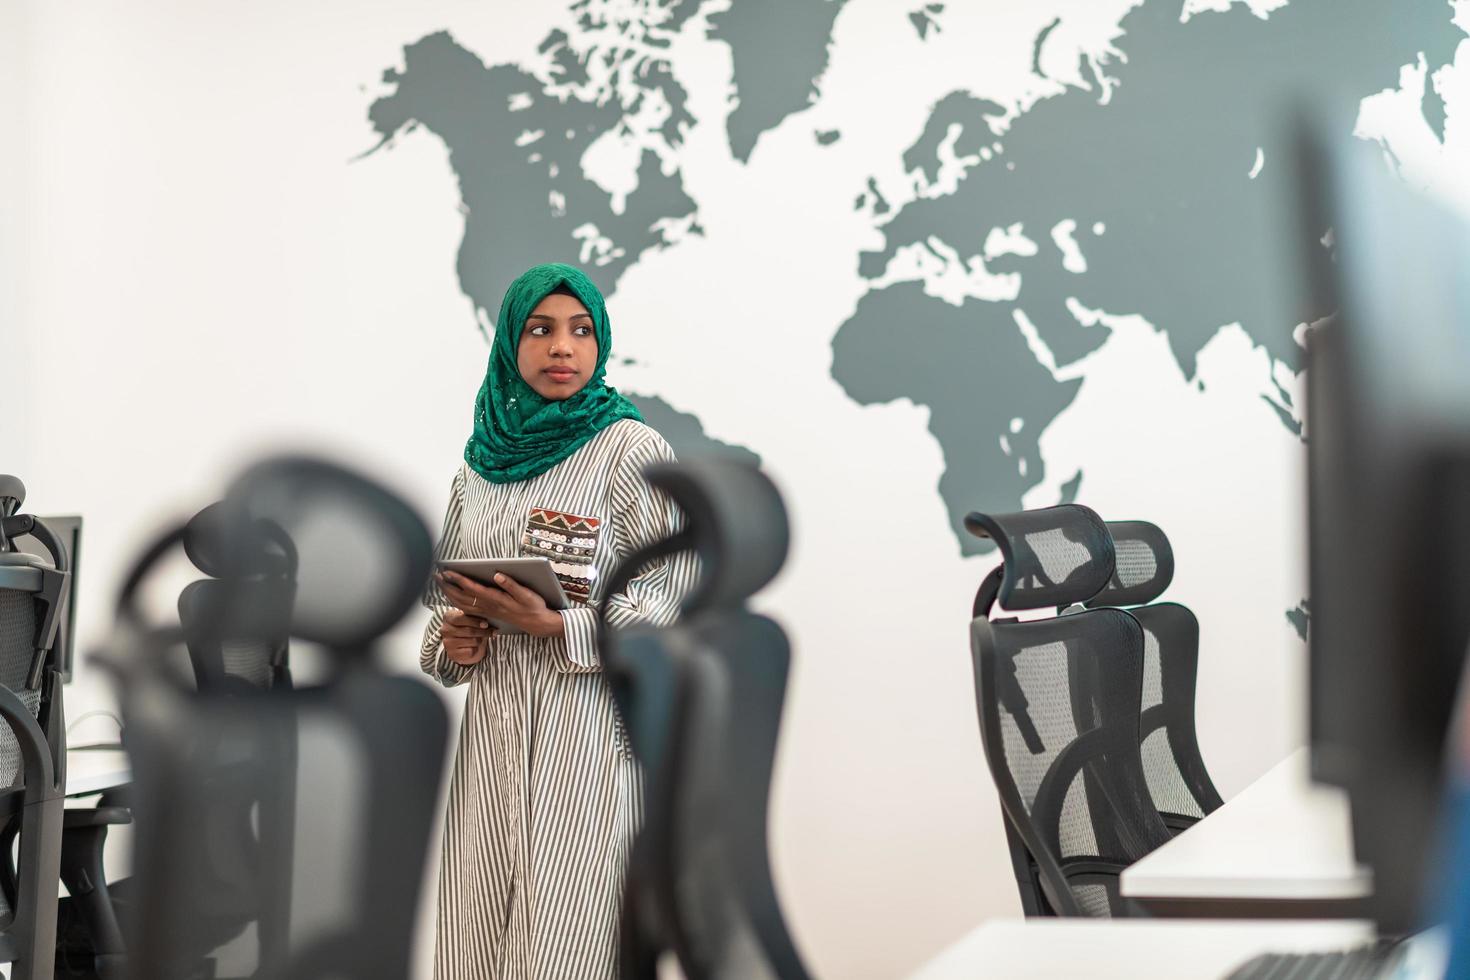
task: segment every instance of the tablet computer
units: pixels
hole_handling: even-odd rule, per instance
[[[494,585],[494,575],[500,573],[534,591],[546,601],[548,608],[556,610],[569,608],[570,604],[549,559],[538,557],[522,558],[453,559],[437,561],[438,568],[454,571],[468,578],[486,585]],[[522,631],[487,616],[485,618],[507,635],[521,635]]]

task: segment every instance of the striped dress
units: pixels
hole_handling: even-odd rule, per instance
[[[674,459],[668,444],[652,429],[637,421],[621,420],[606,428],[566,460],[537,477],[511,484],[491,484],[465,464],[454,477],[438,554],[445,559],[549,554],[569,596],[590,592],[590,600],[563,612],[565,637],[496,636],[485,659],[470,668],[445,658],[439,630],[447,607],[441,594],[427,600],[432,613],[421,648],[421,667],[445,685],[470,685],[449,792],[440,880],[434,976],[437,980],[614,978],[622,881],[641,811],[640,780],[601,671],[595,644],[595,605],[602,600],[601,587],[620,561],[645,545],[674,533],[681,523],[677,507],[640,477],[648,463]],[[652,566],[609,602],[611,622],[669,624],[697,572],[693,557],[677,556]]]

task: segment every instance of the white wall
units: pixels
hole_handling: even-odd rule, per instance
[[[424,135],[358,161],[375,140],[364,114],[405,44],[443,28],[489,63],[522,59],[563,16],[558,5],[490,2],[138,3],[20,1],[0,8],[4,215],[0,229],[1,469],[24,477],[35,512],[82,513],[88,520],[78,626],[83,647],[105,641],[110,599],[123,563],[152,530],[206,502],[246,459],[276,448],[316,448],[380,473],[436,522],[461,451],[487,351],[454,270],[462,226],[457,185],[442,144]],[[840,16],[822,103],[771,132],[748,167],[731,160],[723,129],[730,64],[724,47],[691,36],[675,50],[695,115],[683,169],[707,235],[649,256],[625,276],[611,305],[620,349],[641,359],[611,378],[697,413],[713,435],[756,448],[789,497],[796,534],[792,563],[762,601],[792,632],[797,655],[774,803],[775,872],[800,946],[820,976],[886,978],[908,970],[983,918],[1019,910],[975,724],[964,612],[989,559],[960,560],[936,486],[944,462],[920,405],[857,406],[830,377],[831,335],[864,292],[855,254],[878,243],[872,223],[850,205],[870,174],[901,184],[900,157],[941,95],[963,84],[1003,104],[1034,97],[1039,83],[1027,73],[1035,31],[1061,13],[1073,46],[1102,45],[1128,2],[958,5],[941,43],[918,52],[901,4],[854,0]],[[1261,402],[1273,366],[1239,329],[1223,329],[1201,355],[1202,392],[1174,367],[1162,335],[1138,318],[1117,317],[1111,341],[1089,359],[1081,394],[1042,440],[1054,476],[1026,501],[1052,503],[1061,480],[1085,466],[1085,501],[1106,515],[1150,517],[1170,531],[1180,559],[1173,595],[1195,606],[1204,626],[1199,713],[1202,748],[1223,792],[1233,793],[1300,741],[1304,651],[1282,620],[1302,588],[1301,447]],[[1440,81],[1452,111],[1447,150],[1425,137],[1413,76],[1364,107],[1363,126],[1386,136],[1419,182],[1445,184],[1446,162],[1470,162],[1470,71],[1463,51]],[[1130,406],[1152,414],[1179,449],[1164,459],[1125,444],[1099,451],[1099,420]],[[72,717],[110,701],[85,661],[68,696]],[[845,135],[817,170],[806,163],[813,130],[841,124]],[[392,637],[393,663],[414,670],[418,621]],[[922,60],[923,71],[873,71],[892,52]]]

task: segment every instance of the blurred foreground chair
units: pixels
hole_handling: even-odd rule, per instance
[[[223,545],[208,562],[221,587],[204,590],[192,628],[149,628],[137,609],[134,593],[162,552],[167,535],[144,553],[125,584],[112,660],[119,671],[125,730],[136,779],[133,915],[127,926],[129,976],[137,980],[180,980],[197,977],[310,978],[407,978],[431,823],[438,800],[448,735],[446,715],[437,695],[416,680],[388,675],[372,662],[376,641],[413,606],[429,575],[432,552],[429,530],[403,502],[367,479],[317,460],[284,457],[249,469],[230,489],[219,513]],[[197,672],[196,649],[280,649],[284,623],[290,640],[321,648],[327,663],[320,684],[197,683],[167,668],[165,653],[185,643]],[[293,553],[288,589],[259,588],[262,554]]]
[[[775,487],[754,466],[714,459],[649,467],[646,478],[678,504],[687,519],[684,531],[631,557],[615,573],[606,594],[616,594],[649,560],[691,548],[700,559],[700,580],[682,607],[680,622],[668,628],[599,629],[603,662],[634,752],[644,771],[645,821],[630,862],[622,929],[621,976],[626,980],[649,980],[657,975],[659,955],[672,951],[689,980],[740,978],[802,980],[808,975],[785,925],[771,875],[767,837],[769,789],[790,659],[789,644],[779,624],[746,608],[747,599],[777,575],[789,548],[786,510]]]
[[[196,691],[212,696],[242,696],[291,685],[288,658],[291,607],[294,598],[296,557],[290,540],[263,525],[251,542],[253,553],[227,556],[227,548],[238,550],[224,503],[214,503],[200,511],[154,546],[154,561],[178,544],[195,567],[208,576],[185,587],[178,598],[179,624]],[[57,976],[110,980],[126,976],[125,924],[130,920],[135,895],[132,880],[109,880],[103,863],[109,826],[131,822],[131,786],[105,792],[96,810],[67,810],[62,852],[62,879],[71,895],[60,902]],[[200,950],[211,950],[242,932],[249,920],[238,911],[250,900],[237,897],[251,890],[238,872],[245,870],[256,838],[254,801],[222,797],[214,811],[215,828],[214,853],[230,847],[241,860],[212,862],[217,878],[211,903],[220,912],[208,926],[201,922],[196,937]]]
[[[1145,651],[1139,736],[1145,776],[1156,808],[1171,832],[1178,833],[1221,806],[1223,802],[1205,766],[1198,743],[1195,710],[1200,634],[1198,621],[1190,608],[1174,602],[1156,602],[1172,581],[1175,565],[1171,545],[1161,529],[1146,521],[1120,521],[1106,523],[1116,551],[1116,568],[1106,588],[1085,603],[1088,608],[1126,607],[1144,631]]]
[[[0,891],[0,963],[9,964],[13,980],[51,980],[54,958],[65,773],[65,731],[60,678],[48,662],[69,580],[68,557],[60,539],[33,516],[19,513],[26,491],[19,478],[0,474],[0,721]],[[49,557],[14,551],[11,539],[29,533],[51,553]],[[19,862],[11,858],[19,834]]]
[[[1117,886],[1121,870],[1170,838],[1152,803],[1142,768],[1138,737],[1144,649],[1143,630],[1129,613],[1111,608],[1027,621],[990,617],[997,602],[1007,610],[1057,609],[1090,599],[1104,588],[1114,573],[1114,545],[1100,518],[1085,506],[1066,505],[1007,515],[970,514],[964,521],[971,534],[996,541],[1004,561],[982,581],[972,612],[971,637],[977,704],[985,755],[1000,798],[1015,875],[1025,915],[1102,916],[1127,914]]]

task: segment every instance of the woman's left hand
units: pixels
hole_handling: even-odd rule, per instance
[[[552,637],[565,635],[563,618],[548,606],[539,594],[501,573],[495,574],[494,585],[481,584],[452,571],[445,570],[435,574],[438,584],[453,606],[469,614],[486,617],[514,627],[534,636]]]

